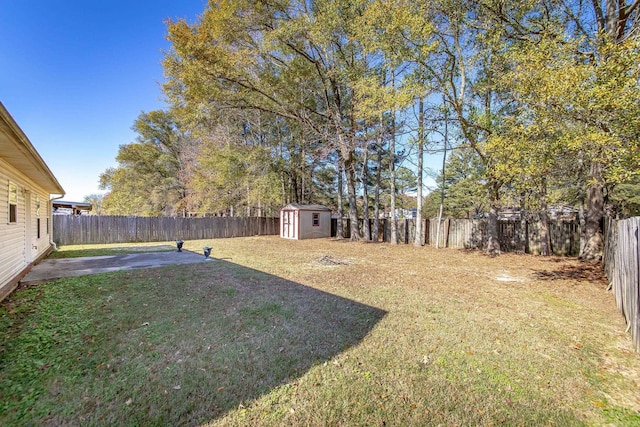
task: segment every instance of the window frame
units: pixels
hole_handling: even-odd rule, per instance
[[[8,183],[8,191],[7,220],[7,224],[18,224],[18,185],[10,181]]]
[[[42,226],[41,217],[41,204],[40,195],[36,193],[35,198],[35,203],[36,211],[35,209],[36,217],[36,237],[38,240],[41,239],[41,224]]]
[[[320,213],[318,212],[313,212],[312,215],[312,226],[315,227],[319,227],[320,225]]]

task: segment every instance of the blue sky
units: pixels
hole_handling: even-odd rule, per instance
[[[104,192],[98,189],[99,175],[108,168],[116,165],[115,159],[120,145],[133,142],[136,136],[130,127],[141,112],[164,108],[160,86],[163,81],[162,55],[170,46],[166,39],[166,19],[185,19],[192,24],[204,10],[207,0],[0,0],[0,100],[29,138],[66,191],[64,200],[82,201],[85,195]],[[426,165],[438,169],[441,161],[441,154],[426,156]],[[434,182],[425,176],[428,186]]]
[[[140,112],[164,108],[160,86],[163,76],[161,61],[167,48],[165,19],[183,18],[192,24],[205,8],[206,0],[0,0],[0,100],[31,141],[66,191],[65,200],[81,201],[87,195],[101,192],[98,188],[99,174],[114,165],[119,145],[130,143],[136,138],[131,126]]]

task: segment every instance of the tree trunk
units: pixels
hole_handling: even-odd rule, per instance
[[[300,203],[298,188],[298,174],[297,169],[294,169],[290,176],[290,183],[293,193],[293,199],[295,203]]]
[[[586,204],[585,183],[583,178],[584,168],[584,163],[585,154],[582,148],[578,153],[577,159],[578,165],[578,170],[577,174],[578,178],[578,183],[577,185],[578,189],[577,198],[579,201],[578,217],[580,233],[580,243],[579,254],[583,253],[586,246]]]
[[[380,217],[380,192],[381,180],[382,158],[381,138],[379,136],[377,147],[377,161],[378,163],[376,171],[376,178],[374,190],[374,202],[373,241],[378,243],[379,239]]]
[[[396,132],[395,125],[395,108],[392,108],[391,113],[391,134],[389,151],[391,159],[389,167],[390,173],[390,207],[391,213],[390,220],[391,244],[398,244],[396,208],[396,185],[395,178],[396,174],[395,167],[395,161],[396,157],[395,152]],[[391,77],[392,93],[395,89],[395,74],[393,68],[391,70]]]
[[[542,184],[540,198],[540,254],[543,256],[547,256],[551,255],[550,239],[549,230],[549,219],[547,209],[547,195],[546,180],[543,176],[542,180]]]
[[[419,111],[418,118],[419,122],[418,127],[418,141],[417,186],[417,203],[416,216],[415,220],[416,222],[414,246],[422,246],[424,241],[422,220],[423,216],[423,198],[422,194],[423,178],[424,136],[424,102],[421,96],[419,100]]]
[[[604,197],[603,188],[602,165],[599,161],[595,160],[591,163],[590,174],[590,181],[592,182],[587,191],[587,207],[585,227],[585,245],[581,254],[580,258],[584,260],[600,260],[603,254],[604,240],[601,225],[602,218],[604,217]]]
[[[309,203],[309,200],[307,196],[306,179],[306,173],[307,165],[306,161],[305,140],[303,136],[304,135],[300,135],[301,143],[301,152],[300,159],[299,163],[300,163],[298,170],[300,171],[301,179],[301,183],[300,188],[301,196],[300,198],[303,204],[305,203]]]
[[[527,238],[527,217],[526,212],[525,193],[523,192],[521,193],[520,208],[520,225],[517,236],[517,250],[522,254],[526,254]]]
[[[246,217],[250,217],[251,215],[251,209],[250,192],[250,188],[248,185],[246,188]]]
[[[396,207],[396,197],[395,174],[395,169],[394,165],[395,161],[395,144],[393,141],[396,137],[392,137],[391,149],[390,150],[392,158],[390,164],[390,229],[390,233],[391,244],[397,244],[398,242],[397,228]]]
[[[340,99],[340,91],[334,82],[331,83],[334,94],[333,102],[332,106],[333,110],[331,114],[337,134],[337,138],[338,148],[337,152],[340,164],[343,168],[347,183],[347,192],[349,204],[350,232],[350,241],[359,240],[361,236],[358,225],[356,185],[356,176],[354,156],[355,152],[355,130],[352,128],[348,131],[344,128],[342,110]],[[340,174],[340,184],[342,177]],[[338,222],[342,221],[341,217]],[[342,185],[339,189],[342,190]]]
[[[604,243],[603,231],[601,225],[604,214],[604,202],[602,164],[597,158],[597,152],[591,163],[590,170],[589,184],[587,189],[586,200],[587,207],[584,231],[584,246],[581,251],[580,259],[587,260],[601,260],[603,255]],[[627,6],[623,1],[606,0],[603,4],[594,0],[592,4],[597,18],[598,30],[606,34],[611,42],[618,43],[631,34],[627,31],[633,31],[637,29],[636,25],[627,26],[628,13],[633,9],[631,5]]]
[[[338,162],[337,193],[338,215],[337,221],[336,236],[339,240],[344,238],[343,216],[344,218],[343,195],[343,166],[341,158],[338,155]]]
[[[371,239],[371,233],[369,219],[368,187],[369,178],[368,171],[368,142],[365,143],[363,158],[363,167],[362,172],[363,192],[363,236],[365,240],[370,241]]]
[[[348,161],[345,165],[345,172],[346,176],[349,205],[350,231],[350,241],[357,241],[361,239],[360,231],[358,221],[356,186],[356,180],[355,165],[353,159],[353,153],[351,153]]]
[[[490,189],[490,204],[487,228],[487,240],[486,253],[492,256],[499,255],[501,251],[498,235],[498,190],[495,185],[492,185]]]
[[[439,244],[440,240],[441,230],[441,226],[443,210],[443,204],[441,203],[439,208],[439,212],[437,218],[436,240],[435,244],[435,248],[437,249],[441,246]],[[445,245],[443,246],[446,246],[446,242],[445,240]]]
[[[443,153],[442,170],[441,174],[442,176],[441,197],[439,211],[438,216],[438,220],[436,236],[436,249],[439,248],[441,225],[444,203],[446,187],[446,165],[448,142],[448,108],[445,112],[445,122],[444,145]],[[448,245],[445,238],[444,246]]]

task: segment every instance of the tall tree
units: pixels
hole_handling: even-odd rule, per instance
[[[475,84],[494,72],[495,62],[488,60],[487,45],[482,42],[482,28],[475,24],[479,9],[473,2],[444,0],[432,1],[400,1],[380,0],[372,3],[385,12],[374,15],[380,19],[373,26],[381,50],[387,52],[407,66],[417,78],[413,79],[412,89],[423,96],[433,90],[441,93],[445,106],[450,109],[466,145],[475,151],[485,166],[485,182],[492,201],[487,252],[497,253],[500,249],[497,237],[497,211],[502,183],[492,171],[493,165],[490,154],[486,149],[485,143],[493,130],[493,115],[498,105],[492,103],[495,96],[491,85]]]
[[[421,73],[411,63],[412,56],[417,55],[424,59],[432,51],[432,44],[429,40],[432,34],[432,26],[428,19],[423,19],[422,14],[426,12],[425,4],[419,2],[388,0],[378,0],[369,3],[367,8],[358,18],[357,33],[370,56],[376,59],[377,72],[369,73],[367,84],[359,88],[362,101],[358,108],[374,120],[380,117],[388,117],[385,135],[389,142],[389,154],[392,158],[388,165],[389,169],[390,203],[390,235],[392,243],[397,243],[396,193],[396,147],[404,126],[402,117],[416,100],[425,97],[428,91],[426,80],[415,77]],[[415,140],[423,140],[419,135]]]
[[[638,134],[637,118],[638,80],[638,1],[621,1],[605,0],[588,3],[563,1],[515,2],[508,7],[497,1],[477,2],[486,13],[488,27],[496,40],[501,40],[505,47],[502,51],[511,69],[501,81],[512,83],[509,91],[521,111],[526,111],[530,121],[517,125],[521,127],[538,127],[544,123],[555,123],[544,130],[549,134],[560,132],[565,148],[574,151],[590,169],[589,176],[584,184],[587,206],[584,243],[581,258],[594,259],[601,257],[603,244],[601,222],[604,211],[604,187],[628,177],[628,171],[637,170]],[[626,164],[626,173],[619,167]]]
[[[173,216],[180,212],[185,193],[185,187],[181,179],[181,145],[184,141],[175,123],[165,111],[153,111],[148,113],[141,113],[131,128],[139,134],[135,142],[120,146],[116,160],[119,166],[106,170],[100,177],[100,187],[110,191],[105,195],[103,205],[105,213],[122,215]]]
[[[204,214],[239,216],[254,216],[264,209],[274,211],[273,207],[280,205],[280,195],[278,191],[278,177],[271,157],[268,148],[229,141],[229,137],[203,144],[198,157],[198,164],[194,169],[193,178],[191,184],[198,201],[198,211]]]
[[[445,191],[444,206],[444,215],[455,218],[470,218],[487,211],[489,200],[483,181],[485,176],[484,167],[476,152],[468,148],[462,147],[453,150],[448,158],[445,169],[446,173],[445,179],[440,175],[435,178],[439,187],[430,195],[438,200],[430,202],[436,206],[440,203],[443,182]],[[437,211],[437,208],[432,208],[432,211]]]
[[[92,214],[99,215],[103,215],[103,203],[104,195],[95,193],[87,195],[83,198],[83,202],[92,204]]]
[[[165,88],[176,99],[192,108],[196,112],[213,108],[242,109],[265,111],[296,122],[314,132],[337,152],[345,172],[351,222],[351,239],[360,238],[356,199],[356,128],[358,122],[352,105],[355,85],[366,66],[357,42],[352,36],[354,19],[360,12],[360,2],[340,1],[317,1],[312,3],[299,1],[267,2],[246,2],[238,0],[224,0],[210,5],[194,26],[181,21],[169,23],[169,37],[174,51],[165,58],[165,69],[169,79]]]

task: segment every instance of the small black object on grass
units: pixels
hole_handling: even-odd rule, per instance
[[[212,248],[208,246],[206,246],[203,248],[205,259],[209,259],[209,258],[211,251]]]
[[[177,248],[177,252],[181,252],[182,250],[182,246],[183,248],[184,241],[180,240],[177,240],[176,242]]]

